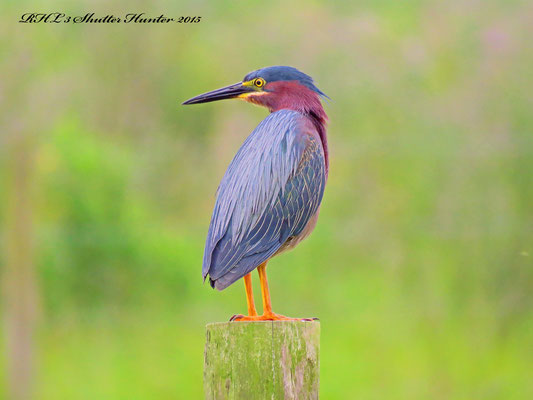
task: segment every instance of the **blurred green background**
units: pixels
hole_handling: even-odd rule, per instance
[[[243,285],[239,282],[221,293],[202,285],[201,268],[204,241],[219,180],[238,147],[267,112],[236,100],[191,107],[179,106],[188,97],[238,81],[250,70],[277,64],[294,66],[313,76],[318,86],[333,99],[324,106],[330,118],[331,170],[318,225],[313,235],[295,250],[271,261],[269,271],[274,310],[287,315],[319,317],[322,324],[320,397],[330,399],[533,399],[533,50],[533,6],[529,1],[385,1],[334,2],[304,1],[229,1],[120,2],[112,6],[103,1],[3,2],[0,11],[0,178],[3,354],[0,372],[2,393],[38,399],[201,399],[204,331],[206,322],[222,321],[246,309]],[[186,25],[80,24],[18,24],[21,13],[61,11],[71,15],[145,13],[151,16],[201,15],[202,23]]]

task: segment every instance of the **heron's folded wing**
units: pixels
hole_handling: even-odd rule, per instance
[[[220,289],[225,288],[269,258],[282,246],[289,237],[299,235],[318,208],[323,194],[325,182],[325,171],[323,151],[319,139],[314,136],[300,114],[286,110],[270,114],[247,139],[231,163],[220,185],[207,239],[204,257],[203,273],[204,279],[209,273],[211,284]]]

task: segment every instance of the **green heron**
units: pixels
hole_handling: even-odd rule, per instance
[[[249,316],[235,315],[231,321],[290,320],[294,319],[273,313],[266,275],[266,265],[270,258],[294,247],[311,233],[317,222],[321,202],[328,174],[328,151],[326,129],[327,116],[321,104],[321,97],[328,97],[315,86],[311,77],[289,66],[274,66],[257,70],[246,75],[241,82],[194,97],[182,104],[196,104],[225,99],[236,98],[268,108],[270,113],[254,130],[240,148],[230,164],[220,184],[207,236],[202,273],[205,281],[208,275],[211,286],[219,290],[224,289],[239,279],[244,278]],[[251,271],[258,269],[263,301],[263,315],[257,315],[253,297]]]

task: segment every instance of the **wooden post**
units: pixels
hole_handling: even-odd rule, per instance
[[[204,368],[204,386],[206,398],[210,400],[229,399],[245,399],[249,400],[260,399],[318,399],[319,387],[319,353],[320,323],[316,321],[266,321],[262,322],[241,322],[211,323],[206,326],[206,338]]]

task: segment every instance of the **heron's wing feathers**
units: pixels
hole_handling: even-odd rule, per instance
[[[255,268],[276,253],[289,237],[300,234],[309,220],[317,211],[322,198],[325,182],[325,169],[323,152],[319,138],[313,135],[312,127],[296,112],[284,110],[269,115],[249,136],[229,166],[220,185],[207,239],[203,267],[204,279],[209,273],[211,284],[222,290]]]

